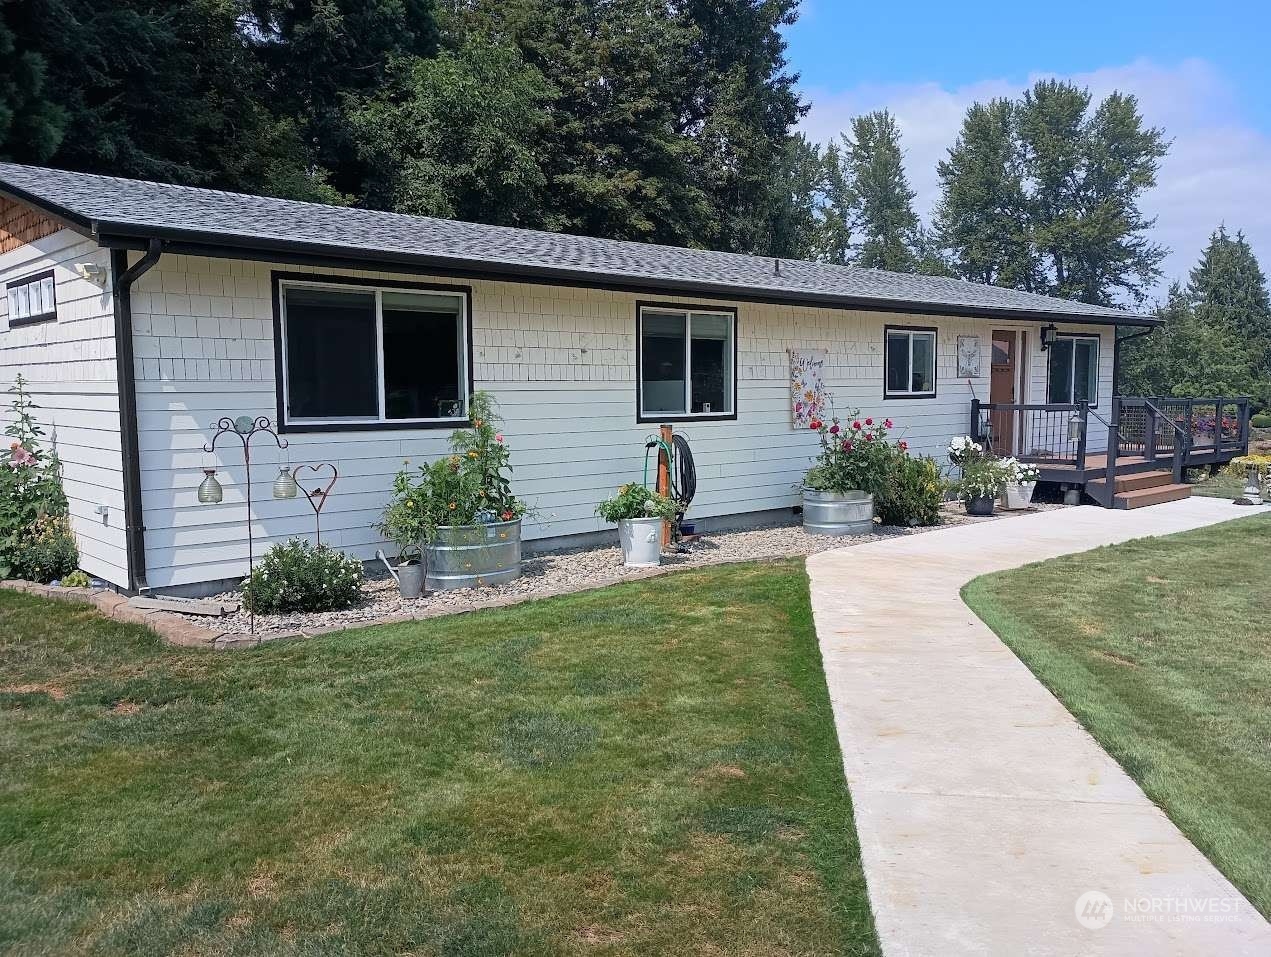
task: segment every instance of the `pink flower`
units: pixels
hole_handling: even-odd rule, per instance
[[[871,434],[866,434],[865,437],[866,441],[870,441],[872,442],[874,440],[874,436]]]
[[[854,420],[851,427],[855,430],[859,430],[863,427],[859,420]]]
[[[495,439],[497,443],[503,443],[504,439],[503,434],[496,434]]]
[[[891,429],[893,425],[892,420],[888,419],[885,419],[883,424],[884,428]]]
[[[873,424],[873,419],[871,418],[866,418],[865,423],[866,426],[872,426]]]
[[[11,454],[10,464],[14,469],[24,466],[34,465],[37,461],[36,456],[19,445],[15,445]]]
[[[828,430],[831,435],[837,435],[840,431],[840,427],[836,424],[835,424]]]
[[[898,444],[899,448],[903,451],[907,451],[908,447],[908,443],[902,440]]]
[[[850,452],[853,448],[853,444],[849,441],[845,440],[842,445],[843,450],[846,452]]]

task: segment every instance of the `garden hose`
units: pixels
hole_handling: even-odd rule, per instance
[[[646,439],[644,470],[644,486],[648,488],[649,452],[657,448],[659,456],[665,455],[668,463],[669,497],[677,503],[676,517],[672,525],[672,539],[677,542],[681,539],[680,524],[696,493],[697,482],[694,458],[688,440],[683,434],[675,433],[670,444],[660,437],[650,436]]]

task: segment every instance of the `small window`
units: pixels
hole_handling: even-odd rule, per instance
[[[306,283],[281,285],[280,294],[283,344],[286,422],[293,425],[451,423],[466,416],[467,373],[466,302],[463,294]]]
[[[886,332],[885,363],[885,397],[934,397],[936,393],[936,329],[912,329],[888,328]]]
[[[8,319],[11,327],[56,319],[56,291],[53,272],[51,270],[7,284]]]
[[[1060,336],[1048,349],[1048,402],[1054,404],[1075,404],[1083,401],[1097,406],[1098,394],[1099,338],[1094,337]]]
[[[734,411],[735,378],[734,365],[735,317],[733,313],[694,311],[645,307],[639,313],[640,358],[639,367],[640,416],[663,418],[670,416],[731,416]]]

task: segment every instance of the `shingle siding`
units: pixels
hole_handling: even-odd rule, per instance
[[[914,452],[942,458],[947,439],[968,429],[972,392],[987,400],[989,340],[993,328],[1029,328],[1033,402],[1044,396],[1045,364],[1035,351],[1037,324],[739,303],[673,295],[667,300],[738,307],[738,420],[676,425],[691,439],[700,479],[692,514],[700,518],[788,508],[797,503],[797,485],[816,448],[815,436],[790,426],[788,348],[827,348],[826,380],[841,410],[893,418]],[[150,584],[159,588],[241,575],[246,568],[241,453],[233,442],[215,456],[226,495],[221,506],[199,506],[195,493],[208,457],[200,450],[219,415],[276,415],[271,271],[294,273],[297,267],[168,255],[134,290],[142,478]],[[635,302],[653,297],[618,292],[493,281],[472,282],[474,383],[498,397],[512,454],[515,487],[538,511],[524,526],[531,541],[607,529],[594,515],[594,504],[622,483],[642,479],[645,439],[656,426],[635,422]],[[278,463],[335,462],[341,476],[323,515],[323,540],[365,560],[382,544],[374,528],[388,495],[392,476],[406,458],[416,464],[447,452],[448,430],[355,431],[290,434],[285,457],[267,442],[254,446],[258,555],[268,541],[313,532],[313,517],[303,501],[274,502],[268,494]],[[938,326],[938,399],[882,400],[883,326],[904,323]],[[969,385],[956,377],[957,336],[977,334],[983,339],[984,375]],[[428,278],[370,271],[304,270],[332,276],[430,283]],[[1102,396],[1110,393],[1111,327],[1104,331]]]

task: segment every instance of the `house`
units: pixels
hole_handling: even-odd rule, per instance
[[[792,424],[789,350],[825,350],[824,379],[838,409],[891,418],[913,452],[941,457],[950,436],[989,427],[1000,449],[1034,456],[1081,484],[1098,479],[1086,450],[1106,449],[1120,327],[1151,327],[1150,316],[955,280],[580,237],[318,205],[0,163],[0,388],[23,372],[57,441],[84,569],[124,589],[208,590],[247,572],[241,449],[221,446],[214,458],[202,451],[221,416],[269,416],[290,447],[256,447],[252,478],[266,487],[280,465],[332,462],[341,475],[322,517],[323,541],[367,560],[382,543],[373,529],[400,466],[444,453],[471,389],[488,389],[501,403],[519,493],[537,508],[523,531],[529,543],[556,544],[603,530],[593,506],[617,485],[642,477],[646,437],[665,421],[687,434],[696,457],[699,489],[692,513],[701,522],[788,516],[817,439]],[[314,520],[305,503],[258,496],[252,514],[258,542],[309,533]],[[200,505],[196,492],[206,468],[215,466],[226,491],[222,504]]]

